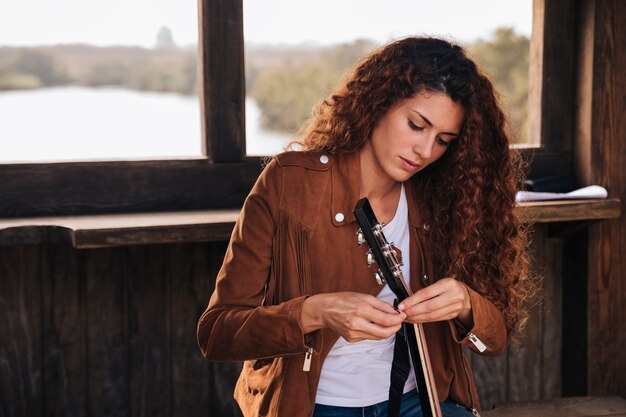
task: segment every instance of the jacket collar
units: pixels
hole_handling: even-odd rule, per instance
[[[330,214],[332,223],[336,226],[345,226],[357,221],[354,217],[353,212],[355,206],[360,197],[360,177],[361,173],[360,158],[360,152],[356,151],[348,154],[343,154],[335,156],[337,162],[332,165],[331,174],[331,210]],[[422,224],[422,220],[418,210],[417,197],[413,182],[416,178],[412,178],[404,183],[406,193],[408,208],[409,223],[414,226],[428,230],[428,225]]]
[[[429,226],[424,224],[419,212],[417,200],[418,198],[414,184],[415,178],[414,177],[404,182],[407,201],[408,209],[409,224],[418,227],[424,228],[424,230],[428,230]]]

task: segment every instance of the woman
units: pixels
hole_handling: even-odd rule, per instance
[[[389,44],[362,60],[340,89],[320,105],[304,133],[301,151],[276,155],[262,173],[246,201],[236,225],[208,307],[198,324],[198,341],[207,360],[245,361],[234,394],[245,416],[328,416],[386,412],[394,338],[402,322],[423,323],[443,416],[471,415],[480,409],[470,369],[460,348],[463,344],[484,355],[502,354],[522,323],[526,279],[525,236],[513,214],[516,169],[505,130],[505,120],[491,84],[459,46],[434,38],[408,38]],[[403,273],[414,293],[395,309],[391,292],[376,282],[354,237],[358,227],[351,212],[359,199],[367,196],[388,240],[394,241],[403,259]],[[413,374],[404,385],[401,415],[414,415],[419,407]]]

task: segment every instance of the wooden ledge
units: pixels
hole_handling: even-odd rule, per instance
[[[568,397],[548,401],[514,404],[506,405],[481,413],[485,417],[601,417],[626,417],[626,399],[619,397]]]
[[[70,244],[77,248],[92,248],[147,244],[220,241],[225,241],[229,239],[240,209],[170,212],[43,217],[8,219],[0,219],[0,245],[18,245],[48,243],[57,243]],[[535,222],[540,223],[608,219],[620,217],[621,208],[619,199],[606,200],[589,200],[534,202],[520,203],[516,212],[527,222]]]
[[[567,200],[518,203],[516,212],[524,222],[541,223],[576,221],[593,220],[612,219],[619,218],[621,214],[621,203],[619,199],[614,198],[610,199],[584,200]]]
[[[229,239],[235,222],[239,214],[239,209],[231,210],[209,210],[155,213],[112,214],[100,215],[66,216],[8,219],[0,219],[0,245],[18,245],[44,243],[66,243],[78,248],[91,248],[145,244],[216,241],[225,241]]]

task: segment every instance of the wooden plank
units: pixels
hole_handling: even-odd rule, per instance
[[[626,355],[624,348],[626,341],[626,329],[624,325],[624,317],[626,317],[626,284],[624,280],[626,273],[626,221],[612,221],[590,227],[589,250],[588,313],[587,322],[587,376],[587,393],[591,395],[607,395],[611,394],[626,395],[626,382],[623,377],[626,373]]]
[[[249,158],[240,162],[216,164],[204,159],[145,161],[107,161],[0,165],[0,218],[61,215],[212,209],[240,207],[262,169],[259,158]]]
[[[589,240],[588,337],[587,387],[589,394],[608,394],[626,396],[626,352],[623,347],[626,343],[626,327],[623,322],[626,314],[626,219],[621,218],[594,225],[590,228]],[[594,46],[591,121],[591,165],[592,181],[607,187],[616,198],[626,199],[626,153],[624,149],[624,133],[626,129],[626,34],[626,3],[614,0],[598,0],[594,2]]]
[[[205,242],[229,240],[234,226],[234,222],[205,224],[139,228],[132,228],[112,230],[100,230],[78,231],[75,233],[72,240],[75,247],[80,248],[91,248],[148,244],[178,243],[185,242]]]
[[[543,83],[544,53],[545,6],[545,0],[534,0],[533,5],[532,28],[530,47],[529,86],[528,109],[528,129],[529,141],[536,146],[541,144],[542,103],[544,83]],[[526,150],[522,155],[530,153]],[[525,161],[531,160],[527,157]]]
[[[106,416],[129,416],[130,391],[128,373],[129,366],[128,295],[128,287],[124,275],[124,264],[126,260],[123,247],[114,249],[86,250],[79,252],[79,267],[80,279],[85,281],[86,324],[86,359],[85,364],[87,376],[87,409],[86,414],[93,417]]]
[[[619,198],[610,198],[601,200],[568,200],[518,203],[515,213],[525,222],[541,223],[571,221],[586,220],[595,220],[619,218],[621,214],[621,202]]]
[[[240,211],[238,208],[230,210],[209,210],[155,213],[139,213],[44,217],[13,219],[0,219],[0,244],[9,245],[32,243],[66,243],[78,248],[88,248],[147,244],[216,241],[228,240]]]
[[[472,355],[472,365],[483,410],[489,410],[512,401],[529,401],[560,396],[561,388],[561,281],[562,277],[561,262],[562,247],[560,239],[549,239],[546,225],[536,225],[533,229],[531,250],[533,262],[532,268],[540,277],[541,290],[530,312],[530,317],[524,332],[521,346],[512,346],[506,354],[496,358],[485,358],[478,355]]]
[[[234,384],[240,370],[240,365],[233,363],[208,363],[202,356],[196,342],[197,321],[205,309],[214,287],[216,275],[221,265],[226,248],[226,242],[205,244],[183,244],[170,246],[168,269],[171,278],[172,392],[172,414],[190,416],[240,416],[241,414],[233,399]]]
[[[171,378],[171,359],[170,330],[172,326],[170,319],[170,279],[166,269],[168,248],[162,245],[156,246],[141,246],[124,248],[124,272],[121,278],[128,282],[129,326],[128,334],[129,346],[128,374],[130,393],[129,416],[153,416],[168,415],[170,410]]]
[[[562,323],[562,337],[564,349],[562,351],[562,396],[579,396],[587,394],[587,369],[585,365],[587,361],[587,314],[588,259],[588,229],[584,228],[572,232],[564,237],[564,247],[563,251],[565,255],[563,265],[562,317],[566,318]]]
[[[538,3],[543,3],[543,13],[544,17],[542,38],[543,42],[542,70],[541,110],[541,145],[546,151],[563,153],[563,157],[570,156],[573,123],[574,83],[574,47],[575,3],[569,0],[535,0],[534,8],[539,7]],[[537,103],[529,103],[529,108]]]
[[[560,397],[562,388],[562,376],[561,358],[563,349],[562,336],[562,327],[563,317],[570,318],[562,314],[563,294],[563,267],[563,241],[559,239],[549,239],[548,234],[548,225],[543,225],[536,230],[544,237],[543,244],[537,253],[535,262],[543,266],[543,302],[541,306],[542,310],[542,328],[540,354],[541,366],[541,389],[538,399],[548,399]]]
[[[529,316],[524,333],[523,343],[518,347],[511,348],[508,353],[507,402],[516,401],[528,401],[541,399],[543,370],[542,366],[543,328],[543,320],[544,312],[541,304],[529,307]],[[544,248],[544,236],[536,226],[532,246],[535,266],[542,261],[535,256]]]
[[[605,416],[622,417],[626,417],[626,400],[618,397],[569,397],[547,401],[505,405],[483,413],[484,417],[595,417]]]
[[[0,245],[32,244],[37,243],[67,243],[79,248],[89,248],[147,244],[217,241],[228,240],[241,209],[205,210],[169,212],[110,214],[0,219]],[[515,213],[525,221],[539,223],[606,219],[619,217],[621,213],[621,203],[619,199],[608,199],[604,200],[583,200],[532,202],[519,203]]]
[[[200,70],[200,88],[203,138],[204,152],[212,162],[239,162],[245,154],[245,86],[244,63],[243,16],[242,0],[201,0],[199,9],[200,34],[199,45],[202,59],[199,60]]]
[[[576,69],[575,121],[574,140],[574,158],[575,174],[582,184],[592,184],[591,150],[592,138],[592,111],[593,89],[594,29],[595,10],[594,1],[590,0],[579,0],[576,37],[577,46]]]
[[[470,360],[479,399],[483,410],[489,410],[502,404],[506,403],[507,397],[508,377],[507,368],[508,362],[506,353],[497,357],[484,357],[472,352],[467,355]],[[470,352],[468,348],[463,350]]]
[[[171,278],[170,282],[171,306],[170,315],[172,382],[172,415],[199,416],[210,415],[209,390],[210,377],[207,363],[199,352],[197,347],[195,333],[198,318],[201,313],[202,305],[206,305],[211,291],[211,278],[214,267],[210,264],[211,252],[209,248],[215,248],[214,244],[203,245],[193,244],[170,245],[167,262],[167,273]]]
[[[0,249],[0,416],[43,416],[45,411],[44,392],[44,377],[42,363],[41,276],[40,252],[29,247],[15,247]]]
[[[86,324],[85,319],[84,286],[78,275],[78,252],[69,246],[55,245],[48,245],[29,248],[42,254],[38,261],[42,267],[43,305],[43,339],[45,401],[45,415],[81,416],[85,415],[86,405],[86,386],[85,351],[86,345],[85,332]]]

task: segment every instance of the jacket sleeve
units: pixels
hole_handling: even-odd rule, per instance
[[[198,344],[204,356],[210,360],[222,361],[256,359],[303,352],[308,349],[299,321],[300,313],[305,297],[296,298],[274,306],[263,305],[270,274],[273,238],[276,233],[276,222],[282,187],[281,169],[274,159],[263,171],[245,202],[235,226],[220,270],[216,280],[216,286],[206,310],[199,320],[197,331]]]
[[[473,323],[473,327],[468,330],[457,320],[450,320],[449,322],[453,338],[457,343],[461,343],[466,345],[475,352],[487,356],[493,356],[501,354],[506,351],[509,342],[509,338],[503,315],[492,302],[463,283],[469,293],[472,310]]]

